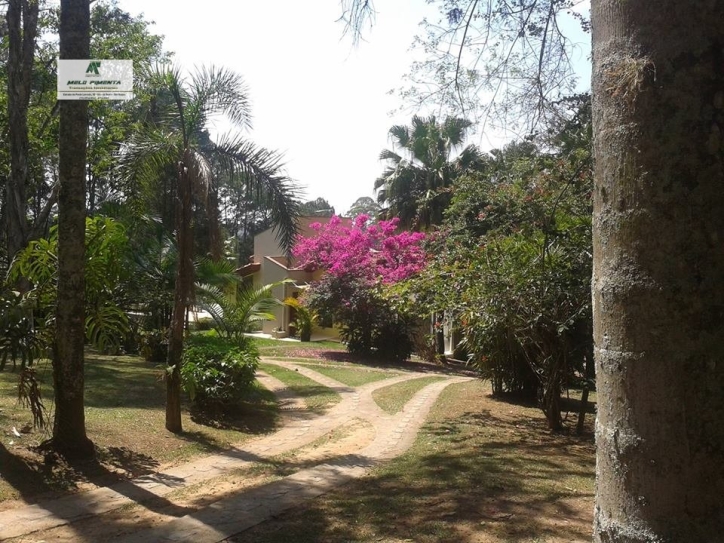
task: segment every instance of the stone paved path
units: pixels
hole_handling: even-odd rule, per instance
[[[14,537],[21,541],[37,541],[21,537],[96,516],[100,516],[128,504],[139,503],[164,496],[175,490],[221,476],[231,471],[305,446],[334,430],[355,420],[363,420],[374,426],[375,436],[371,443],[354,454],[345,455],[308,469],[301,470],[281,480],[221,499],[189,515],[174,517],[154,529],[128,534],[111,540],[130,543],[174,541],[215,542],[223,540],[299,504],[303,500],[315,497],[353,478],[362,476],[373,466],[399,455],[410,447],[440,392],[451,383],[466,381],[470,378],[444,376],[443,380],[430,384],[418,392],[398,414],[390,415],[380,409],[372,398],[372,392],[395,383],[431,375],[423,373],[411,372],[355,388],[349,387],[307,367],[288,362],[267,359],[263,361],[294,370],[339,393],[342,399],[337,405],[322,414],[309,413],[302,401],[297,398],[279,381],[271,376],[259,374],[262,383],[277,395],[283,415],[283,427],[273,434],[249,442],[220,454],[206,456],[182,465],[115,485],[47,502],[0,512],[0,542]]]

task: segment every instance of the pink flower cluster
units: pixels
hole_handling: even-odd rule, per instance
[[[398,219],[369,224],[369,216],[363,214],[356,217],[350,225],[345,223],[338,217],[332,217],[327,224],[314,223],[310,226],[316,233],[314,237],[299,238],[293,250],[294,255],[303,267],[313,267],[324,270],[337,277],[355,277],[373,282],[379,279],[386,284],[391,284],[407,278],[421,270],[427,261],[422,246],[425,235],[421,233],[397,232]]]

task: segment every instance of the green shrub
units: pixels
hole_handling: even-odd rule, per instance
[[[49,337],[42,335],[43,330],[36,328],[32,312],[33,301],[31,297],[14,291],[7,291],[0,294],[0,371],[4,369],[8,360],[12,361],[14,371],[19,359],[21,369],[33,365],[34,361],[42,354],[49,341]]]
[[[226,409],[237,404],[246,397],[252,390],[260,355],[252,342],[245,339],[240,342],[232,343],[219,337],[203,336],[192,336],[187,339],[182,361],[181,376],[183,385],[193,403],[203,409]]]
[[[391,318],[385,322],[379,323],[374,332],[372,343],[375,354],[380,358],[396,363],[403,362],[409,358],[413,351],[413,342],[411,337],[410,326],[405,319],[400,317],[396,318]]]
[[[150,362],[166,362],[168,353],[168,339],[166,330],[146,330],[139,332],[139,350],[145,361]]]
[[[194,330],[199,331],[206,331],[211,330],[214,326],[214,322],[213,318],[209,317],[202,317],[194,321],[192,326]]]

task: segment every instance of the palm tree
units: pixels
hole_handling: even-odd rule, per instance
[[[434,116],[426,117],[413,116],[411,126],[395,125],[388,131],[394,144],[403,154],[390,150],[383,150],[379,158],[390,164],[375,182],[378,202],[385,206],[381,214],[386,218],[398,217],[403,226],[421,229],[441,223],[444,211],[450,200],[450,189],[454,180],[467,170],[479,168],[483,159],[476,145],[467,145],[452,162],[451,155],[462,146],[472,122],[460,118],[448,117],[440,124]]]
[[[193,241],[194,199],[207,210],[212,233],[210,242],[212,258],[219,258],[221,250],[218,234],[218,206],[214,181],[220,176],[241,180],[249,191],[264,195],[282,246],[290,251],[297,233],[298,203],[295,186],[283,172],[280,154],[256,146],[235,133],[212,140],[206,130],[209,120],[222,114],[236,129],[250,128],[250,107],[246,88],[240,76],[224,69],[204,68],[185,78],[177,67],[162,65],[147,77],[152,95],[149,119],[142,127],[122,148],[120,154],[120,169],[124,177],[133,183],[155,185],[171,172],[175,182],[175,228],[178,256],[168,354],[166,428],[175,433],[182,431],[180,398],[181,390],[180,370],[186,310],[192,301],[194,292]]]
[[[284,282],[273,283],[259,287],[248,284],[235,272],[236,264],[223,260],[215,262],[205,258],[196,263],[197,280],[196,284],[197,298],[197,306],[210,314],[215,323],[217,332],[228,339],[237,342],[241,340],[245,332],[249,332],[254,324],[276,319],[272,311],[283,303],[274,297],[272,290]]]

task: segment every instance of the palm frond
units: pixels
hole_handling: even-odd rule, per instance
[[[190,98],[185,89],[183,76],[179,67],[170,63],[159,63],[149,67],[144,75],[146,82],[146,89],[151,98],[145,121],[152,126],[163,126],[169,128],[181,129],[188,137],[188,132],[185,127],[183,115]]]
[[[401,156],[393,151],[385,149],[379,154],[379,160],[382,161],[388,160],[393,162],[396,164],[400,163],[403,160]]]
[[[231,294],[215,285],[197,282],[195,286],[196,302],[196,306],[209,314],[214,321],[217,329],[227,336],[231,334],[231,324],[226,317],[233,309],[235,301],[235,293]]]
[[[119,178],[135,188],[146,182],[155,182],[160,176],[164,174],[169,165],[173,165],[178,160],[183,143],[180,139],[178,132],[149,127],[142,127],[124,143],[120,147],[117,153],[117,170]]]
[[[236,268],[235,264],[226,260],[221,260],[215,261],[209,258],[200,258],[194,263],[195,271],[195,276],[200,283],[205,283],[222,287],[236,285],[241,282],[241,277],[235,273]]]
[[[213,187],[214,177],[212,166],[207,158],[198,149],[192,148],[187,148],[184,154],[184,163],[187,168],[194,191],[208,209],[208,196]]]
[[[252,318],[266,320],[273,320],[274,318],[272,311],[282,305],[282,302],[273,296],[272,289],[281,283],[273,283],[257,288],[251,286],[243,285],[237,293],[237,307],[244,309],[250,321]],[[265,318],[269,316],[272,318]]]
[[[241,137],[228,135],[220,137],[213,152],[230,177],[237,177],[244,182],[249,189],[256,191],[258,195],[266,195],[266,203],[281,246],[289,255],[298,235],[298,221],[300,203],[298,186],[284,173],[280,154],[255,145]]]
[[[247,331],[251,323],[261,321],[274,319],[273,310],[282,304],[273,296],[272,289],[281,283],[270,284],[259,288],[239,283],[232,294],[214,285],[206,284],[197,284],[198,301],[197,305],[211,315],[219,331],[228,337],[236,337]]]
[[[465,147],[455,161],[454,166],[461,171],[470,170],[481,170],[485,165],[487,161],[486,156],[476,145],[472,144]]]
[[[227,69],[211,66],[198,69],[191,77],[190,93],[192,98],[193,109],[190,113],[196,126],[203,126],[212,115],[223,114],[235,125],[240,128],[251,128],[251,107],[248,89],[241,76]]]
[[[395,145],[401,148],[407,148],[410,140],[410,135],[408,127],[404,125],[395,125],[389,129],[389,133]]]
[[[455,117],[447,117],[443,123],[441,129],[442,134],[441,134],[451,148],[459,147],[464,141],[467,135],[468,131],[473,125],[473,123],[467,119]]]

